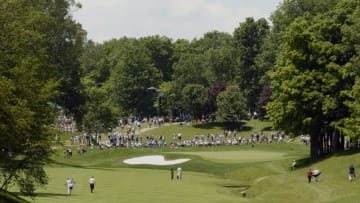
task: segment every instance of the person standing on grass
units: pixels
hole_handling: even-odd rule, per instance
[[[310,167],[307,172],[308,182],[309,183],[311,183],[312,175],[312,170]]]
[[[170,168],[171,174],[171,180],[175,179],[174,178],[174,167],[172,167]]]
[[[352,182],[350,181],[354,180],[355,176],[355,169],[353,164],[352,163],[349,167],[349,181]]]
[[[292,170],[295,170],[296,168],[296,160],[293,160],[292,165]]]
[[[181,182],[182,176],[182,169],[183,168],[179,167],[177,169],[177,180],[180,180]]]
[[[89,180],[90,190],[91,193],[93,193],[95,185],[95,181],[96,183],[94,176],[91,176]]]

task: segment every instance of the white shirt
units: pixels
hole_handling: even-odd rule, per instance
[[[181,175],[182,171],[182,168],[178,167],[180,168],[177,169],[178,175]]]
[[[73,187],[74,184],[72,180],[71,179],[67,179],[66,181],[67,187]]]
[[[94,184],[95,182],[95,180],[92,176],[89,180],[90,185],[91,184]]]

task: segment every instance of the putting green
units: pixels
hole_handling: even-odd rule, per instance
[[[175,152],[173,153],[188,155],[194,155],[202,157],[203,159],[215,162],[222,163],[231,163],[238,162],[236,163],[243,162],[245,163],[254,162],[269,161],[286,159],[290,157],[288,155],[287,153],[275,152],[268,151],[254,150],[243,150],[241,151],[223,151],[195,152]]]

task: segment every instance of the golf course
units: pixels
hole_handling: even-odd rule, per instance
[[[57,145],[52,159],[52,163],[45,167],[49,178],[49,183],[46,188],[39,188],[35,199],[23,197],[31,202],[48,203],[64,203],[68,202],[85,203],[89,202],[102,203],[133,202],[145,202],[150,203],[161,202],[220,203],[243,202],[352,202],[360,197],[359,191],[360,187],[358,180],[349,183],[347,177],[348,167],[352,162],[358,169],[360,156],[356,151],[349,151],[313,162],[309,161],[309,146],[302,143],[296,139],[291,142],[271,143],[248,145],[188,147],[170,148],[169,146],[162,148],[109,148],[101,150],[95,147],[82,154],[73,153],[72,158],[64,159],[63,154],[63,148],[68,142],[69,134],[64,134],[62,138],[63,145]],[[150,135],[168,135],[169,141],[174,132],[182,132],[185,138],[189,138],[196,133],[219,131],[217,127],[203,129],[187,126],[170,125],[158,128],[154,128],[143,132],[143,136]],[[248,131],[240,131],[239,133],[247,136],[251,130],[258,130],[265,129],[270,124],[258,121],[246,123]],[[312,181],[309,185],[307,181],[306,172],[309,167],[321,169],[321,174],[318,182]],[[170,167],[174,167],[176,177],[176,168],[181,167],[183,171],[182,180],[170,179]],[[71,196],[67,194],[65,181],[69,176],[76,182]],[[91,176],[95,176],[96,182],[94,193],[90,193],[88,180]],[[128,164],[123,161],[128,160],[141,160],[142,156],[146,158],[143,164]],[[291,170],[291,160],[297,160],[296,170]],[[157,165],[155,161],[161,161],[161,165]],[[177,160],[184,161],[176,165]],[[153,157],[155,162],[151,163]]]

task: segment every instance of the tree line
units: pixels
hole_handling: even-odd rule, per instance
[[[73,18],[71,14],[82,6],[73,0],[0,0],[0,86],[0,139],[1,189],[6,189],[10,183],[16,182],[24,193],[33,194],[36,185],[45,185],[47,180],[43,167],[47,160],[53,132],[53,121],[58,105],[75,118],[79,127],[91,132],[99,132],[117,125],[119,117],[161,115],[188,115],[194,119],[210,116],[216,117],[217,121],[236,122],[247,118],[249,112],[257,111],[259,118],[273,120],[275,129],[296,135],[307,134],[311,136],[311,156],[314,160],[323,155],[343,150],[345,135],[356,141],[359,135],[360,107],[359,56],[360,0],[284,0],[270,16],[270,22],[263,18],[257,19],[250,17],[235,27],[232,33],[209,31],[200,38],[191,40],[181,39],[174,40],[165,36],[147,36],[139,38],[124,37],[97,43],[86,39],[86,31]]]

